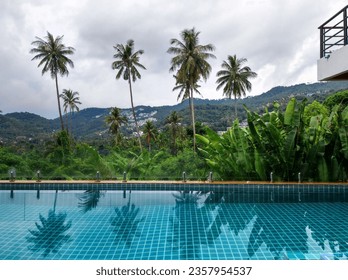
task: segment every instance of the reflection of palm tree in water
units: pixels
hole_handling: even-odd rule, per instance
[[[343,205],[337,204],[337,207],[331,207],[328,209],[324,208],[323,204],[319,203],[311,207],[306,214],[306,218],[308,222],[308,227],[311,231],[312,237],[323,250],[325,249],[325,244],[328,244],[333,254],[332,258],[337,259],[341,258],[345,255],[348,259],[348,238],[347,234],[341,234],[348,232],[348,222],[347,217],[346,206],[344,209]]]
[[[213,222],[210,228],[210,239],[211,241],[216,238],[218,238],[221,232],[221,226],[226,225],[236,236],[239,232],[244,230],[253,218],[255,214],[252,210],[247,212],[244,204],[233,203],[234,196],[232,192],[211,192],[205,201],[205,203],[212,211],[216,211],[217,213]]]
[[[118,245],[121,242],[125,242],[126,246],[130,246],[133,240],[136,235],[137,228],[140,222],[144,221],[144,217],[137,219],[138,214],[140,209],[135,207],[135,205],[131,203],[131,193],[129,193],[129,199],[127,205],[122,206],[121,208],[115,207],[115,211],[116,215],[110,219],[110,223],[114,228],[114,232],[116,235],[116,241]]]
[[[252,257],[264,242],[267,247],[273,254],[275,259],[287,259],[288,257],[284,251],[295,253],[297,257],[304,258],[304,254],[308,252],[308,246],[307,241],[308,237],[306,231],[306,222],[303,213],[306,211],[298,211],[298,204],[287,204],[278,203],[274,204],[264,204],[256,207],[255,211],[257,215],[257,218],[249,238],[248,251],[249,256]],[[292,216],[294,212],[299,214],[295,216]]]
[[[78,195],[79,203],[78,202],[78,207],[81,208],[82,212],[86,213],[87,212],[97,207],[100,197],[105,196],[103,195],[105,194],[98,190],[87,190],[83,193]]]
[[[250,259],[264,243],[273,254],[275,259],[288,257],[280,255],[285,249],[294,250],[295,247],[296,253],[306,253],[308,248],[307,244],[306,225],[304,220],[300,217],[295,221],[283,213],[293,212],[296,209],[288,209],[292,204],[271,204],[265,205],[263,204],[257,205],[238,203],[234,203],[234,197],[233,192],[225,192],[217,193],[211,192],[204,203],[212,208],[212,210],[217,210],[217,214],[211,228],[211,240],[217,238],[221,232],[221,226],[225,225],[237,235],[241,231],[245,230],[248,225],[254,218],[255,220],[249,239],[247,250]],[[298,232],[302,232],[302,234],[293,235]],[[293,206],[298,208],[298,205]]]
[[[211,192],[205,201],[206,205],[216,209],[216,203],[219,204],[216,217],[210,228],[213,231],[211,236],[214,240],[221,232],[221,225],[227,225],[236,234],[240,231],[244,230],[254,217],[255,219],[250,235],[247,250],[250,258],[254,255],[263,244],[272,252],[275,259],[289,258],[287,254],[291,253],[295,254],[296,258],[305,259],[305,255],[308,251],[308,236],[306,228],[310,229],[312,233],[312,237],[324,250],[327,243],[333,253],[333,258],[341,258],[345,255],[348,258],[348,238],[341,232],[348,232],[348,224],[346,216],[346,212],[338,207],[323,210],[323,205],[313,203],[309,205],[302,205],[290,203],[286,204],[279,203],[271,204],[255,204],[251,210],[249,205],[234,203],[233,192],[219,193],[215,193]]]
[[[208,244],[207,233],[207,229],[209,226],[209,212],[204,206],[199,207],[198,201],[201,197],[201,192],[183,191],[173,195],[176,201],[176,205],[174,209],[174,215],[171,219],[173,230],[173,235],[169,237],[169,241],[172,245],[174,250],[178,250],[181,259],[200,259],[200,250],[201,244]]]
[[[35,223],[37,230],[29,230],[31,235],[26,238],[28,242],[33,243],[27,247],[32,251],[35,252],[43,251],[43,256],[46,257],[51,253],[57,253],[62,246],[66,243],[71,241],[71,236],[64,233],[71,227],[71,221],[65,224],[67,214],[62,212],[56,214],[56,209],[57,197],[58,191],[56,191],[55,196],[53,209],[49,210],[47,219],[40,214],[39,213],[39,218],[41,222],[41,226],[38,222]]]

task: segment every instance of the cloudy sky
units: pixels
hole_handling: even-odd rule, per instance
[[[345,0],[176,0],[54,0],[0,0],[0,27],[1,33],[0,56],[0,109],[2,113],[19,112],[32,112],[48,118],[57,118],[58,114],[54,82],[48,74],[42,76],[37,61],[31,61],[33,55],[29,53],[32,41],[37,37],[45,38],[47,31],[56,36],[64,35],[63,42],[66,46],[74,47],[76,51],[71,58],[75,65],[68,77],[59,78],[60,90],[69,89],[80,92],[81,109],[91,107],[109,107],[130,108],[130,101],[127,81],[114,79],[116,72],[111,69],[114,51],[113,46],[119,43],[125,44],[131,37],[135,42],[135,48],[145,50],[140,61],[148,70],[141,70],[142,78],[133,85],[135,105],[171,105],[177,103],[177,92],[171,92],[175,82],[169,70],[171,57],[167,52],[172,37],[180,39],[179,34],[184,29],[195,27],[200,33],[200,44],[212,43],[216,48],[214,53],[217,58],[209,61],[212,66],[212,72],[208,81],[201,84],[201,92],[204,98],[213,99],[222,99],[222,91],[216,92],[216,73],[228,55],[247,58],[250,68],[258,73],[258,77],[252,80],[253,88],[249,95],[258,95],[278,85],[283,86],[316,81],[316,62],[319,56],[319,26],[347,4]]]

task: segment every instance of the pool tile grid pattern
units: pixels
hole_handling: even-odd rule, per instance
[[[49,182],[32,182],[28,183],[14,182],[6,182],[2,181],[0,184],[0,190],[59,190],[63,191],[74,190],[110,190],[165,191],[195,191],[234,192],[234,202],[256,202],[265,203],[300,202],[316,202],[334,201],[348,202],[348,184],[338,184],[326,183],[315,184],[289,183],[285,184],[277,183],[264,184],[250,183],[237,183],[233,184],[223,183],[196,183],[169,182],[171,183],[159,182],[90,182],[87,183],[75,182],[68,183],[60,182],[53,183]]]
[[[115,208],[121,209],[127,205],[128,197],[122,199],[122,191],[108,192],[100,198],[101,205],[86,213],[81,212],[76,203],[76,196],[79,192],[59,192],[57,210],[67,213],[66,223],[72,221],[72,226],[66,233],[71,237],[71,241],[64,244],[56,253],[51,252],[46,258],[41,252],[36,253],[29,250],[26,237],[30,236],[29,229],[36,230],[35,223],[39,221],[39,213],[46,217],[48,210],[52,208],[55,192],[43,191],[38,204],[35,192],[15,192],[14,198],[9,198],[9,193],[2,191],[0,207],[0,221],[3,225],[1,242],[0,259],[30,259],[89,260],[100,259],[152,260],[203,259],[209,260],[282,259],[319,259],[324,255],[333,256],[332,252],[328,251],[328,244],[335,244],[345,252],[344,244],[347,244],[348,222],[347,216],[348,204],[340,202],[336,203],[239,203],[207,204],[177,203],[172,192],[160,193],[154,195],[142,192],[132,192],[132,200],[139,212],[136,216],[138,223],[134,232],[130,233],[122,227],[117,228],[111,225],[110,220],[116,215]],[[160,202],[165,195],[172,203],[163,205],[153,203],[154,199]],[[335,255],[339,259],[345,259],[347,254],[339,253]],[[150,200],[139,203],[145,196]],[[70,205],[71,200],[75,200],[75,206]],[[6,222],[10,223],[11,227],[5,227]],[[118,197],[118,203],[113,202]],[[132,221],[125,221],[126,225]]]

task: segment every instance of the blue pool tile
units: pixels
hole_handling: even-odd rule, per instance
[[[135,260],[164,260],[191,259],[222,260],[265,259],[319,259],[324,254],[340,258],[347,258],[348,224],[348,203],[337,201],[343,190],[335,186],[326,191],[323,186],[316,186],[311,189],[299,189],[297,185],[265,186],[250,186],[246,194],[241,190],[202,193],[194,192],[163,191],[159,192],[139,191],[126,192],[125,198],[123,191],[105,191],[94,208],[81,208],[84,191],[42,191],[38,200],[35,191],[16,191],[12,199],[7,191],[0,191],[0,220],[1,226],[0,259],[15,259],[110,260],[116,259]],[[64,224],[71,222],[71,227],[65,232],[54,231],[54,223],[46,231],[70,236],[70,242],[62,242],[56,251],[44,256],[44,249],[34,252],[29,249],[28,239],[31,235],[29,230],[37,230],[36,223],[41,226],[40,215],[46,219],[56,200],[55,214],[66,213]],[[36,241],[43,248],[47,247],[53,239],[49,236]]]

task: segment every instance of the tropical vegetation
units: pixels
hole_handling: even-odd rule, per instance
[[[201,144],[201,151],[209,167],[217,173],[222,179],[235,180],[271,180],[271,172],[274,179],[280,181],[296,181],[300,180],[313,181],[346,181],[348,177],[348,106],[340,113],[338,105],[333,107],[328,115],[320,112],[311,111],[312,116],[306,114],[306,101],[298,102],[293,97],[287,105],[285,112],[280,111],[278,104],[274,104],[275,111],[267,112],[261,115],[248,110],[247,127],[241,127],[237,119],[230,130],[221,136],[209,129],[206,136],[197,136]]]
[[[339,91],[324,100],[309,102],[303,96],[297,99],[295,95],[286,102],[276,102],[266,104],[263,110],[254,110],[246,106],[242,109],[246,120],[237,118],[236,100],[245,95],[252,87],[250,80],[258,75],[246,64],[246,59],[228,55],[217,74],[217,90],[223,89],[223,94],[228,98],[235,97],[235,118],[229,121],[225,120],[227,131],[219,133],[207,124],[196,120],[193,93],[200,93],[200,82],[208,79],[212,69],[207,59],[216,58],[212,52],[216,49],[212,44],[200,45],[200,32],[194,28],[183,30],[180,34],[180,39],[171,39],[168,53],[172,55],[169,71],[174,73],[175,83],[174,91],[179,91],[178,99],[189,100],[191,124],[184,122],[182,114],[174,110],[169,112],[162,123],[156,123],[150,118],[138,122],[133,100],[133,83],[142,77],[138,69],[147,69],[139,62],[144,50],[135,50],[134,40],[128,40],[125,45],[119,44],[115,45],[114,61],[110,66],[116,71],[116,79],[122,78],[128,82],[133,117],[125,116],[118,107],[112,107],[108,116],[103,118],[103,129],[111,135],[112,140],[100,133],[90,141],[82,141],[72,135],[72,124],[74,112],[79,110],[79,92],[65,89],[59,94],[58,75],[69,75],[68,66],[73,67],[73,61],[68,57],[76,51],[71,47],[66,47],[62,42],[63,36],[55,37],[48,32],[44,40],[36,36],[31,53],[35,54],[32,60],[40,60],[38,67],[42,67],[42,74],[49,73],[55,81],[61,129],[56,131],[49,137],[36,142],[12,145],[0,142],[0,179],[35,179],[40,173],[40,179],[126,179],[181,180],[184,173],[186,180],[207,180],[208,172],[214,172],[214,178],[221,180],[306,181],[348,181],[348,91]],[[93,208],[99,199],[101,193],[89,193],[80,198],[80,207],[85,212]],[[136,209],[130,203],[122,209],[115,210],[118,217],[127,212],[136,214]],[[193,199],[194,195],[183,194],[177,202]],[[56,218],[53,211],[47,219],[39,217],[43,224]],[[65,125],[61,111],[60,99],[63,100],[64,112],[67,118]],[[134,125],[137,133],[124,133],[124,127],[133,131]],[[117,228],[119,221],[114,220],[111,224]],[[9,133],[12,125],[6,124]],[[207,105],[203,111],[209,111]],[[42,227],[37,225],[39,232]],[[1,115],[1,120],[7,119]]]
[[[245,108],[248,120],[244,126],[236,119],[231,128],[221,135],[203,124],[196,123],[197,133],[197,152],[192,151],[192,126],[181,124],[181,117],[177,112],[173,112],[167,117],[164,129],[160,130],[150,121],[143,125],[142,143],[149,148],[140,151],[135,137],[118,134],[117,141],[86,143],[75,140],[66,130],[57,132],[52,140],[37,146],[30,146],[21,148],[8,145],[0,147],[0,175],[2,179],[9,179],[9,170],[16,169],[16,179],[36,179],[36,171],[40,170],[42,178],[51,179],[88,179],[95,180],[98,171],[102,179],[123,179],[124,171],[127,179],[172,180],[181,180],[184,171],[188,180],[207,180],[208,172],[213,171],[215,180],[280,181],[346,181],[348,177],[348,106],[337,105],[330,108],[325,105],[332,95],[323,103],[315,102],[309,103],[305,100],[299,101],[294,98],[289,101],[284,110],[277,103],[273,104],[273,112],[267,109],[261,114]],[[339,91],[336,95],[343,94]]]

